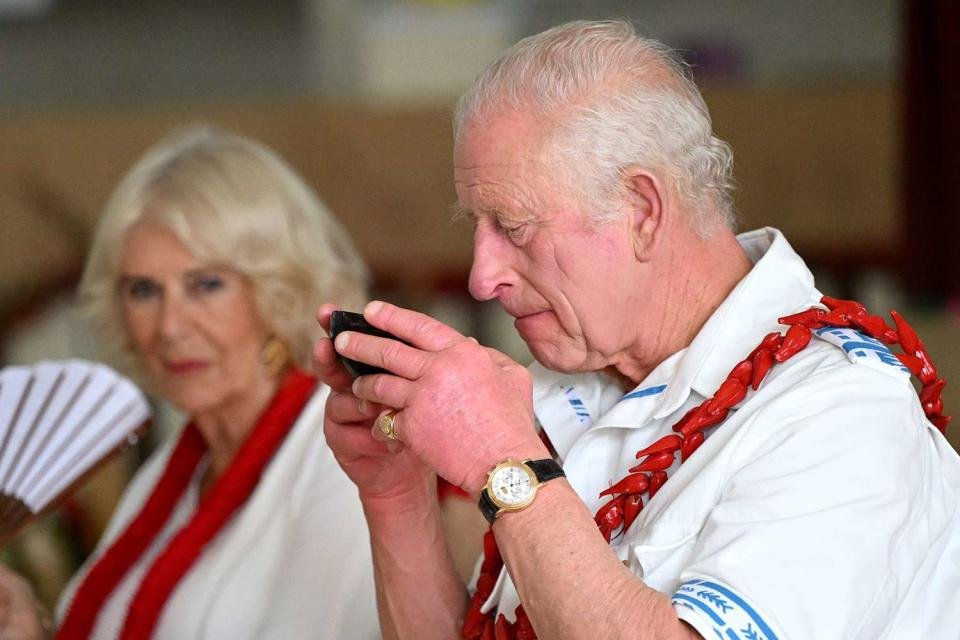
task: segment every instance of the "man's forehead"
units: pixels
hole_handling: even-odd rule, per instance
[[[533,209],[544,197],[544,189],[541,176],[532,175],[528,172],[520,171],[517,165],[486,165],[472,169],[462,169],[455,174],[455,186],[460,205],[473,210],[477,213],[500,212],[512,212],[517,213]]]
[[[471,180],[476,176],[489,172],[515,171],[519,166],[523,164],[520,159],[510,156],[494,157],[488,162],[454,163],[454,170],[455,178],[458,182]]]
[[[519,192],[535,188],[542,178],[541,169],[521,157],[498,156],[478,159],[473,162],[454,165],[454,182],[459,194],[464,191],[469,192],[471,198],[484,198],[516,197]]]
[[[519,158],[535,159],[544,140],[545,132],[543,124],[525,114],[511,111],[468,123],[464,128],[454,148],[454,167],[466,169],[476,168],[477,164],[504,165],[514,163]]]

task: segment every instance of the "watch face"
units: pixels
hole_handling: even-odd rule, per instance
[[[494,502],[503,508],[525,506],[532,498],[536,483],[535,478],[526,467],[517,463],[506,465],[501,465],[492,472],[489,479],[489,492]]]

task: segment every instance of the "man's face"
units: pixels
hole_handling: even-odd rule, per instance
[[[474,256],[469,285],[471,294],[479,300],[496,299],[515,320],[515,326],[539,362],[558,371],[589,371],[602,369],[621,361],[634,344],[639,320],[628,311],[637,310],[643,293],[631,238],[629,214],[604,225],[592,225],[582,204],[540,154],[542,138],[532,121],[519,117],[502,116],[486,126],[469,126],[455,150],[455,179],[460,207],[475,221]]]

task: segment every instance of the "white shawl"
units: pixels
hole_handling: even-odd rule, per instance
[[[355,488],[338,465],[323,436],[322,419],[328,388],[321,385],[308,403],[247,502],[202,553],[168,600],[153,636],[155,640],[214,639],[246,640],[315,638],[322,639],[371,639],[380,637],[367,529]],[[200,468],[164,529],[107,601],[98,619],[91,638],[105,640],[118,637],[131,598],[149,565],[194,511],[198,500]],[[137,513],[162,472],[173,446],[171,441],[154,454],[132,480],[96,550],[67,587],[57,608],[61,620],[82,577]]]

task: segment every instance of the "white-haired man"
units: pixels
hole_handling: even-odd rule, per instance
[[[382,628],[386,638],[879,638],[956,637],[960,608],[948,605],[960,588],[960,462],[935,427],[947,422],[935,397],[942,387],[913,333],[898,319],[896,332],[849,302],[828,300],[828,314],[808,270],[779,233],[769,228],[737,236],[731,231],[730,150],[712,135],[708,112],[696,88],[666,47],[637,36],[626,22],[566,24],[520,42],[489,67],[458,105],[454,160],[458,202],[476,226],[470,292],[479,300],[499,300],[538,362],[529,370],[426,316],[377,301],[365,308],[366,319],[411,344],[351,333],[317,343],[316,362],[335,392],[327,405],[326,438],[358,488],[371,531]],[[470,597],[458,582],[444,544],[435,496],[434,473],[476,495],[493,528]],[[384,367],[393,373],[350,379],[336,363],[335,352]],[[909,371],[883,343],[900,342],[909,353],[903,361],[924,379],[923,407],[909,383]]]

